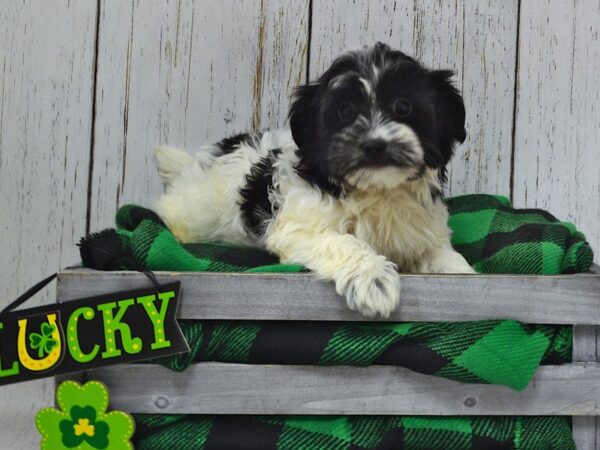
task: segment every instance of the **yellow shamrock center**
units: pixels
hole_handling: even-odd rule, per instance
[[[74,425],[74,431],[76,436],[80,436],[83,434],[89,435],[87,436],[92,437],[94,436],[95,427],[94,426],[89,424],[89,419],[86,419],[82,418],[80,419],[79,419],[78,423]]]

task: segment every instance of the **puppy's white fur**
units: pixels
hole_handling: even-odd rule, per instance
[[[406,169],[389,167],[377,169],[363,169],[353,176],[355,187],[338,199],[313,187],[296,173],[294,167],[298,160],[295,143],[288,131],[266,132],[256,145],[242,144],[234,152],[216,157],[216,147],[208,146],[200,151],[194,160],[184,152],[166,147],[155,149],[155,157],[167,192],[157,203],[156,210],[180,242],[224,241],[242,245],[264,248],[280,257],[282,262],[302,264],[315,272],[322,279],[334,281],[338,293],[346,297],[349,307],[366,315],[388,317],[400,301],[400,284],[397,270],[416,273],[475,273],[466,260],[451,248],[447,209],[440,199],[431,195],[431,186],[440,188],[437,172],[428,168],[423,176],[410,182]],[[240,193],[251,167],[275,148],[282,149],[273,166],[273,188],[269,195],[274,215],[265,219],[266,232],[260,237],[248,232],[243,223],[240,208]]]

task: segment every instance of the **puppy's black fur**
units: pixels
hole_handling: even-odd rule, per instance
[[[424,162],[427,167],[437,169],[441,180],[445,181],[447,164],[452,156],[455,144],[465,140],[465,109],[461,95],[451,82],[452,71],[427,69],[414,59],[380,42],[373,47],[343,55],[316,81],[297,88],[289,116],[291,130],[301,157],[300,172],[303,177],[324,191],[338,196],[345,176],[358,168],[379,165],[391,165],[402,166],[411,164],[411,152],[407,152],[405,143],[395,141],[395,137],[391,136],[383,142],[388,154],[376,160],[364,151],[365,135],[375,127],[393,122],[407,125],[416,133],[424,153]]]

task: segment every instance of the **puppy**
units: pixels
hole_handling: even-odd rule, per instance
[[[455,144],[465,140],[465,111],[461,96],[450,80],[453,72],[442,70],[428,70],[412,58],[379,42],[373,47],[347,53],[338,58],[318,80],[297,88],[292,102],[289,117],[291,131],[272,131],[234,136],[203,148],[195,158],[182,151],[166,147],[155,149],[155,156],[166,191],[157,204],[156,211],[180,242],[223,241],[241,245],[263,248],[279,256],[282,262],[303,264],[323,280],[334,280],[337,292],[345,297],[350,308],[368,316],[388,317],[400,301],[400,283],[397,270],[413,273],[475,273],[470,265],[451,247],[447,208],[442,199],[442,187]]]

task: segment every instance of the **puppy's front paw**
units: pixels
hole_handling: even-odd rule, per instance
[[[437,253],[434,256],[427,264],[427,269],[422,271],[427,273],[450,274],[473,274],[477,273],[461,254],[452,250],[445,250]]]
[[[356,274],[349,280],[341,293],[346,297],[349,308],[358,311],[363,315],[369,317],[373,317],[378,315],[386,319],[394,309],[398,306],[400,298],[400,280],[394,264],[388,261],[383,256],[378,256],[373,263],[362,265]]]

